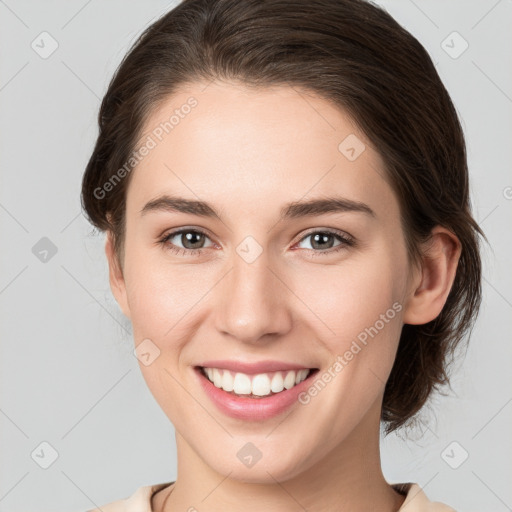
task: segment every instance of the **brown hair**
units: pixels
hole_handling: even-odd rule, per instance
[[[196,81],[229,80],[256,87],[279,85],[297,86],[323,97],[344,109],[366,135],[384,160],[388,179],[399,200],[404,233],[411,261],[420,262],[419,242],[427,240],[434,225],[441,225],[453,232],[461,242],[462,250],[454,282],[442,312],[435,320],[423,325],[404,325],[395,362],[385,389],[382,412],[387,432],[391,432],[408,421],[425,403],[433,390],[448,382],[449,358],[465,335],[471,332],[481,301],[481,265],[478,234],[485,236],[471,215],[465,142],[463,133],[455,108],[428,54],[421,44],[382,8],[363,0],[185,0],[146,29],[135,42],[119,66],[103,99],[99,113],[99,136],[83,177],[82,205],[90,221],[99,229],[112,231],[117,256],[122,266],[126,191],[131,177],[120,180],[106,195],[97,193],[128,160],[141,136],[145,120],[167,98],[183,84]]]

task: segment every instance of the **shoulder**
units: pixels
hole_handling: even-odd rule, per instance
[[[404,483],[400,484],[393,484],[392,487],[399,492],[407,497],[398,512],[456,512],[454,509],[443,503],[430,501],[425,493],[419,485],[415,483]]]
[[[166,482],[157,484],[139,487],[133,494],[125,498],[110,502],[97,508],[86,511],[88,512],[152,512],[151,500],[154,494],[175,482]]]

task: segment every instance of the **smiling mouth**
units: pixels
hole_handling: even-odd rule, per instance
[[[317,368],[305,368],[297,370],[282,370],[271,372],[266,372],[252,375],[220,368],[210,368],[199,366],[195,368],[216,387],[232,395],[241,397],[258,399],[265,398],[284,392],[291,389],[305,380],[310,378],[320,370]]]

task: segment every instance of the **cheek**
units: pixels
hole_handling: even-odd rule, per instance
[[[136,343],[142,337],[154,338],[159,340],[169,336],[174,337],[175,331],[182,328],[182,322],[193,310],[194,305],[198,303],[205,293],[204,270],[200,272],[198,266],[186,266],[182,267],[169,264],[162,255],[159,250],[155,251],[144,250],[134,245],[130,249],[127,244],[125,267],[125,278],[127,294]]]
[[[331,356],[330,375],[335,375],[333,388],[338,390],[332,395],[349,407],[353,406],[353,415],[357,415],[374,401],[383,388],[393,365],[402,327],[403,295],[406,271],[406,254],[404,248],[390,248],[382,244],[378,250],[370,251],[358,258],[348,259],[337,267],[327,267],[316,273],[313,280],[301,279],[297,295],[308,298],[307,303],[321,321],[314,324],[319,326],[316,332],[324,347]]]
[[[296,295],[308,297],[308,304],[318,318],[316,334],[330,356],[330,363],[317,378],[323,382],[314,382],[303,397],[304,403],[310,403],[320,411],[329,411],[330,419],[339,433],[347,433],[382,395],[385,385],[394,362],[402,327],[402,292],[404,284],[401,255],[390,253],[388,258],[383,253],[380,257],[370,256],[340,266],[334,271],[332,267],[316,274],[313,287],[308,287],[304,278]],[[331,390],[325,393],[321,391],[324,387]]]
[[[391,259],[366,257],[359,260],[325,268],[318,272],[312,271],[308,277],[297,275],[295,282],[295,290],[298,296],[304,297],[307,305],[325,325],[326,335],[341,340],[352,339],[369,327],[374,325],[383,314],[395,320],[397,307],[388,312],[394,303],[400,303],[403,289],[403,273]]]
[[[180,354],[196,327],[190,323],[197,321],[198,304],[206,292],[204,281],[191,273],[192,265],[186,271],[175,265],[166,264],[161,255],[158,259],[149,251],[135,247],[135,243],[128,249],[128,240],[125,263],[125,278],[127,297],[131,315],[134,342],[135,346],[148,347],[147,351],[155,358],[147,365],[140,359],[139,366],[143,377],[149,389],[164,411],[173,422],[180,421],[180,402],[175,398],[181,395],[184,382],[179,366]]]

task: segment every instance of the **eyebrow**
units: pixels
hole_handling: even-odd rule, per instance
[[[331,213],[348,212],[354,212],[363,213],[376,218],[375,212],[366,204],[361,202],[339,197],[328,197],[301,201],[297,201],[286,204],[280,211],[280,220],[305,217]],[[206,202],[197,200],[192,200],[175,196],[164,195],[148,202],[140,211],[141,215],[156,211],[163,211],[187,213],[202,217],[211,218],[216,217],[221,219],[221,215],[213,206]]]

